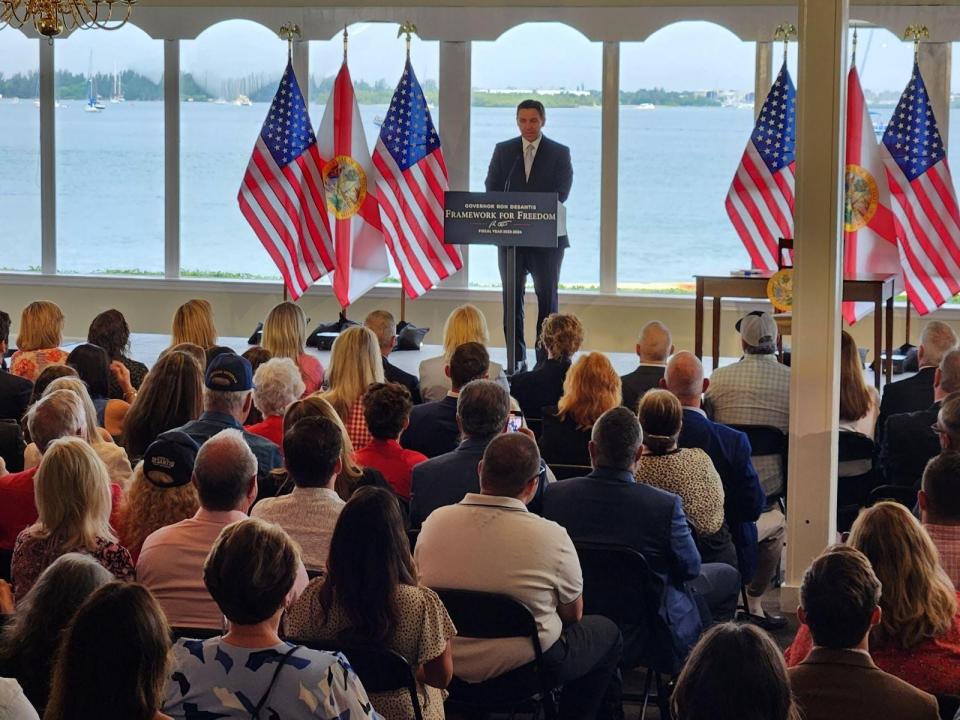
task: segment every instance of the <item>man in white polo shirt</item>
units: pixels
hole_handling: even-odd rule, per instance
[[[486,447],[480,467],[480,494],[468,493],[460,503],[435,510],[424,523],[416,546],[416,562],[425,586],[503,593],[521,601],[533,614],[538,625],[545,666],[557,685],[563,685],[560,707],[561,718],[595,719],[620,657],[622,645],[619,629],[609,619],[597,616],[583,617],[582,576],[577,553],[567,532],[558,524],[528,512],[526,506],[538,488],[540,457],[535,442],[522,433],[501,434]],[[457,638],[453,640],[454,666],[458,677],[469,682],[481,682],[527,665],[535,659],[527,638],[489,639]]]

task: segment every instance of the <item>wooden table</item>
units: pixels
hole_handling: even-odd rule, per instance
[[[720,353],[721,300],[725,297],[759,299],[767,299],[767,283],[772,272],[762,272],[748,277],[728,276],[696,276],[695,354],[702,359],[703,355],[704,315],[704,297],[712,297],[712,368],[717,369]],[[878,274],[861,274],[843,279],[842,300],[874,303],[874,358],[878,363],[884,349],[887,359],[883,366],[887,383],[892,380],[893,301],[897,291],[894,275]],[[881,371],[874,374],[875,385],[879,390]],[[884,316],[883,307],[886,303],[886,330],[884,338],[883,326]]]

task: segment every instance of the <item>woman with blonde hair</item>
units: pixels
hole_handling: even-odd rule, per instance
[[[882,586],[880,623],[871,630],[869,641],[871,657],[878,667],[920,689],[935,695],[953,695],[960,686],[960,620],[956,590],[940,564],[937,550],[927,532],[907,508],[892,502],[881,502],[862,511],[852,526],[848,542],[868,558]],[[795,666],[806,658],[814,644],[807,626],[801,625],[793,642],[786,652],[787,666]]]
[[[443,355],[423,360],[419,367],[419,374],[422,399],[426,402],[431,401],[442,400],[451,389],[451,382],[446,370],[454,350],[461,345],[468,342],[476,342],[485,346],[489,345],[489,332],[485,316],[477,307],[471,304],[465,304],[454,309],[445,322],[443,330]],[[502,366],[498,363],[490,361],[487,377],[509,390],[509,385]]]
[[[724,491],[722,482],[709,456],[699,448],[678,448],[678,439],[682,426],[683,411],[679,399],[668,390],[650,390],[641,397],[639,408],[639,418],[643,433],[643,453],[636,467],[637,482],[657,487],[680,497],[685,515],[694,532],[696,542],[703,563],[724,563],[737,568],[737,556],[724,514]]]
[[[305,387],[304,394],[308,395],[320,389],[324,378],[324,367],[318,359],[306,352],[307,319],[301,307],[291,302],[283,302],[271,309],[264,321],[262,332],[261,346],[275,358],[290,358],[298,365]]]
[[[544,408],[542,432],[539,441],[541,455],[547,464],[555,463],[586,466],[590,465],[588,446],[593,425],[604,412],[621,404],[621,383],[620,378],[607,356],[599,351],[582,355],[569,369],[563,384],[563,394],[555,407]]]
[[[68,354],[59,347],[63,341],[64,315],[59,306],[50,301],[37,301],[28,305],[22,312],[16,340],[17,350],[11,358],[10,373],[34,381],[46,366],[65,364]]]
[[[373,440],[364,419],[363,396],[370,384],[384,382],[383,369],[377,336],[367,327],[354,326],[349,328],[340,334],[333,344],[328,378],[330,389],[322,395],[340,415],[355,450],[361,449]]]
[[[112,498],[110,481],[106,468],[88,443],[80,438],[61,438],[52,442],[46,449],[35,478],[35,497],[39,520],[21,532],[16,539],[11,565],[11,574],[15,598],[20,599],[29,591],[45,568],[60,556],[69,552],[81,552],[89,554],[120,580],[134,580],[134,568],[129,552],[119,544],[110,524]]]
[[[879,410],[880,400],[878,390],[865,381],[861,358],[854,338],[847,331],[841,331],[840,384],[840,406],[839,417],[841,430],[857,432],[872,438],[874,437]]]
[[[175,313],[172,324],[171,341],[171,347],[184,343],[192,343],[198,345],[206,351],[217,344],[217,333],[213,319],[213,311],[210,302],[204,299],[192,299],[180,306]]]
[[[545,407],[556,406],[563,393],[563,384],[575,353],[579,351],[584,339],[583,325],[575,315],[552,313],[544,321],[538,342],[547,354],[546,358],[538,362],[533,370],[516,374],[510,378],[511,395],[517,400],[522,411],[526,417],[541,418]]]

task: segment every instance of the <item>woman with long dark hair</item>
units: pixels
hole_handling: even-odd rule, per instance
[[[119,310],[111,309],[97,315],[90,324],[88,331],[87,342],[100,347],[106,351],[112,366],[115,362],[126,368],[130,385],[135,390],[139,389],[148,371],[147,365],[130,358],[128,354],[130,350],[130,329],[124,316]],[[116,377],[111,375],[109,385],[109,398],[114,399],[125,399],[125,390]]]
[[[107,352],[101,347],[87,343],[83,343],[75,347],[68,355],[66,364],[76,370],[80,378],[86,384],[95,408],[97,425],[104,428],[115,438],[123,434],[125,417],[137,393],[131,384],[129,372],[124,366],[117,363],[119,371],[113,371]],[[112,373],[116,373],[117,379],[121,384],[124,394],[124,400],[109,399],[109,381]]]
[[[457,631],[438,597],[432,590],[419,585],[397,498],[392,493],[378,488],[364,487],[356,491],[341,512],[332,539],[325,578],[315,578],[288,612],[286,622],[287,635],[308,641],[379,645],[394,650],[417,666],[418,693],[425,720],[443,719],[443,691],[452,677],[452,656],[449,642]],[[404,691],[371,693],[371,702],[387,720],[402,720],[414,716],[408,693]]]

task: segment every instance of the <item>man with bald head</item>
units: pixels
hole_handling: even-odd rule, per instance
[[[930,406],[922,410],[891,415],[887,420],[881,443],[880,464],[886,483],[913,487],[918,489],[926,463],[941,451],[941,442],[931,428],[937,421],[945,400],[952,393],[960,391],[960,350],[950,350],[942,356],[938,367],[933,370],[933,400]]]
[[[682,427],[678,442],[680,448],[698,448],[707,453],[721,478],[724,488],[724,514],[732,535],[737,552],[739,568],[744,582],[748,582],[748,602],[751,619],[763,627],[776,628],[785,622],[782,617],[765,613],[761,600],[777,568],[783,544],[783,515],[778,510],[766,512],[767,500],[751,460],[751,447],[746,434],[710,420],[701,408],[703,394],[709,386],[699,359],[690,352],[683,351],[672,356],[660,385],[677,396],[683,407]]]
[[[621,378],[623,403],[624,406],[636,411],[641,396],[648,390],[656,388],[663,375],[667,359],[673,352],[674,348],[670,331],[664,324],[658,321],[651,321],[642,327],[636,346],[636,352],[639,358],[639,365],[637,369]]]

